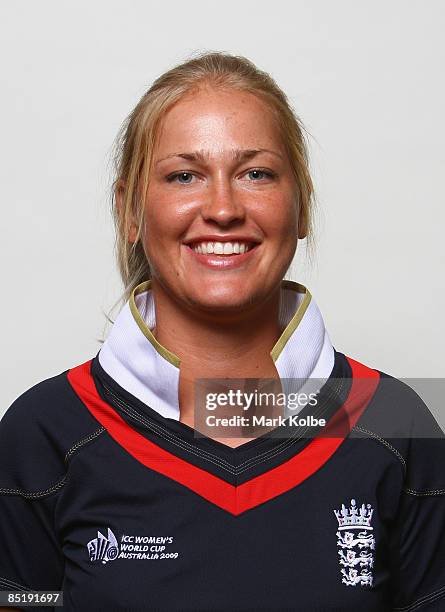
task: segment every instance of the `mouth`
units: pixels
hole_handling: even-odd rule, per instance
[[[186,246],[198,254],[220,256],[224,257],[241,255],[253,249],[259,245],[259,243],[251,241],[233,242],[199,241],[201,242],[186,243]]]
[[[188,255],[192,257],[195,262],[214,269],[226,270],[236,268],[253,259],[261,243],[252,241],[232,242],[215,242],[209,241],[204,242],[200,242],[188,243],[183,245]]]

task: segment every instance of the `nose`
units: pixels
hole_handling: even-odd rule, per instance
[[[220,225],[225,226],[230,224],[237,220],[243,220],[245,217],[245,208],[240,199],[240,196],[236,194],[234,189],[229,180],[221,178],[209,185],[205,200],[201,207],[201,215],[205,221],[214,221]]]

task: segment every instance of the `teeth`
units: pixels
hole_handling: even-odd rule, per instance
[[[201,242],[203,243],[196,244],[192,247],[195,252],[202,254],[233,255],[231,254],[243,254],[249,250],[249,246],[247,243],[233,242]]]

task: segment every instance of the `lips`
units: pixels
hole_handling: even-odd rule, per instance
[[[200,242],[194,242],[184,245],[192,250],[195,254],[200,255],[205,255],[208,257],[214,256],[217,257],[234,257],[238,255],[244,255],[244,253],[196,253],[195,248],[198,244],[203,244]],[[241,244],[247,244],[248,248],[247,253],[257,247],[259,243],[257,242],[244,242]],[[226,241],[229,242],[231,241]]]
[[[189,245],[183,245],[187,254],[193,258],[193,261],[206,267],[221,270],[227,270],[239,267],[246,263],[251,259],[254,258],[258,249],[259,243],[253,243],[253,246],[249,250],[244,253],[236,254],[209,254],[197,253],[193,248],[193,242]]]
[[[221,244],[225,245],[230,243],[232,246],[237,244],[238,245],[242,245],[248,249],[251,249],[259,243],[240,241],[230,241],[224,242],[218,241],[220,242],[214,241],[202,241],[200,242],[196,242],[186,245],[194,249],[200,245],[206,245],[210,242],[213,246],[213,248],[215,244]],[[213,254],[224,255],[229,254],[224,252],[222,253],[217,253],[213,250]]]

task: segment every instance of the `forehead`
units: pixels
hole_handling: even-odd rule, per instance
[[[274,114],[268,104],[257,96],[248,92],[226,89],[205,88],[184,96],[166,113],[161,121],[156,140],[155,157],[166,156],[177,150],[204,150],[217,155],[237,149],[273,148],[282,152],[283,145],[279,127]]]

